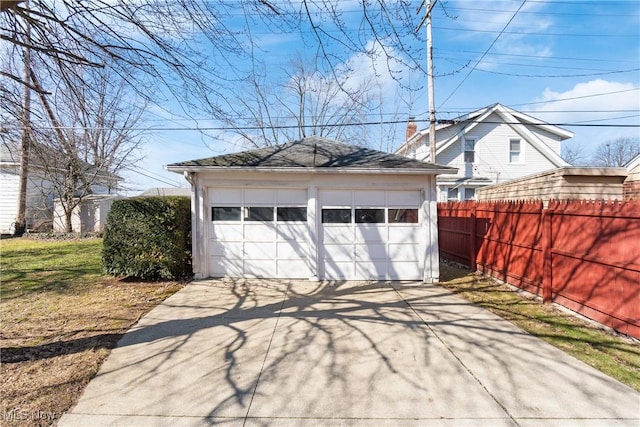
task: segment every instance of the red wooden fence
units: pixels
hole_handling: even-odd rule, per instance
[[[464,264],[538,295],[546,302],[554,301],[626,334],[640,338],[640,201],[619,202],[587,201],[551,201],[546,209],[541,202],[468,202],[438,203],[439,243],[442,256]]]

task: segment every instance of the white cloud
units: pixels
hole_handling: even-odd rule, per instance
[[[409,84],[408,80],[410,75],[410,70],[404,65],[394,58],[399,56],[398,52],[394,51],[392,47],[386,47],[386,52],[380,44],[376,42],[370,41],[366,46],[367,54],[359,53],[354,55],[345,62],[345,68],[353,70],[346,84],[347,87],[355,89],[368,86],[368,87],[375,86],[383,98],[396,96],[399,88],[399,80],[402,80],[404,84]]]
[[[638,138],[640,134],[638,127],[624,127],[619,125],[640,125],[640,86],[634,83],[616,82],[598,79],[587,82],[579,83],[569,90],[561,91],[546,88],[543,93],[536,101],[543,104],[533,104],[534,116],[551,123],[572,124],[613,125],[596,127],[582,126],[562,126],[575,132],[575,136],[572,141],[582,147],[587,159],[599,144],[622,137]]]
[[[547,112],[544,116],[545,120],[555,122],[578,122],[590,120],[599,120],[617,118],[632,115],[637,115],[631,121],[636,123],[640,121],[638,117],[640,110],[640,87],[633,83],[616,82],[598,79],[577,84],[572,88],[564,92],[556,91],[550,88],[546,88],[541,96],[534,101],[544,103],[533,108],[539,113]],[[627,113],[622,110],[633,110]]]

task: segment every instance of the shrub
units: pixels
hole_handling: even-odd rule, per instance
[[[191,224],[190,201],[189,197],[139,197],[114,201],[107,218],[104,236],[102,261],[105,272],[115,276],[126,276],[144,279],[180,279],[192,276],[191,257]]]

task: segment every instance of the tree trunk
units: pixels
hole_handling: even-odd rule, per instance
[[[69,209],[65,209],[65,232],[69,233],[73,232],[72,223],[72,215],[73,211]]]
[[[18,207],[17,212],[14,230],[14,236],[20,236],[26,232],[27,219],[26,217],[29,162],[30,144],[30,126],[31,90],[28,85],[25,85],[23,98],[22,131],[20,166],[19,189]],[[31,74],[30,65],[31,61],[30,56],[30,50],[27,46],[24,50],[24,80],[29,83]],[[29,29],[27,29],[27,38],[29,38]],[[27,39],[27,45],[31,42]]]

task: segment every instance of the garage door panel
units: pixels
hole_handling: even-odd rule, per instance
[[[302,258],[307,259],[310,255],[308,247],[305,241],[300,243],[290,242],[279,242],[276,244],[277,248],[277,259],[293,260]]]
[[[229,258],[240,259],[243,257],[243,247],[242,242],[229,242],[217,241],[213,240],[210,245],[211,249],[211,255],[216,256]]]
[[[263,205],[273,205],[275,200],[275,191],[272,189],[244,189],[244,206]]]
[[[330,244],[326,245],[325,244],[324,257],[322,257],[326,260],[341,261],[346,261],[353,262],[354,256],[354,249],[352,244]]]
[[[305,241],[307,240],[308,232],[308,228],[307,223],[300,223],[282,222],[278,224],[278,240],[284,240]]]
[[[244,247],[244,256],[248,259],[258,259],[262,260],[269,259],[273,259],[276,252],[276,246],[275,242],[245,242]]]
[[[408,243],[417,244],[421,242],[420,234],[421,230],[419,226],[405,226],[395,225],[389,227],[389,239],[388,239],[390,243]]]
[[[387,276],[387,271],[386,260],[382,262],[357,262],[355,266],[356,270],[355,272],[357,280],[366,280],[373,279],[384,280]]]
[[[243,259],[230,259],[222,257],[217,257],[213,256],[215,257],[211,257],[210,270],[212,275],[216,277],[226,276],[235,277],[243,277]]]
[[[321,205],[326,206],[345,206],[347,207],[352,205],[352,191],[336,190],[328,191],[320,191],[319,196]]]
[[[274,260],[256,260],[244,259],[244,277],[272,278],[277,277],[276,272],[276,264]]]
[[[306,262],[300,259],[295,260],[277,260],[277,277],[286,278],[305,278],[309,277],[310,273],[309,267]]]
[[[410,244],[390,244],[388,250],[390,258],[395,260],[412,261],[416,261],[420,259],[421,248],[420,245]]]
[[[329,260],[326,260],[324,264],[324,271],[325,279],[333,280],[338,279],[349,279],[353,278],[354,272],[353,273],[354,265],[352,261],[340,261],[333,259]]]
[[[357,224],[355,232],[355,236],[356,242],[360,243],[365,242],[386,242],[388,238],[387,235],[387,229],[386,225],[382,224]]]
[[[323,242],[328,243],[353,243],[353,231],[351,226],[347,225],[333,226],[325,226],[323,236]]]
[[[385,244],[367,243],[369,244],[356,245],[356,258],[357,262],[373,260],[386,260],[388,256],[387,252],[387,248]]]
[[[235,205],[240,206],[242,202],[242,192],[237,189],[226,189],[212,188],[214,189],[209,189],[208,194],[210,200],[212,204],[217,205]]]
[[[387,205],[390,207],[412,207],[414,208],[420,206],[421,202],[421,195],[420,191],[388,191],[386,195]]]
[[[277,205],[283,205],[306,206],[308,194],[306,189],[278,189],[276,195],[276,199]]]
[[[212,231],[211,236],[213,239],[221,241],[242,241],[243,231],[241,224],[213,224],[211,228]]]
[[[422,262],[414,261],[415,262],[395,261],[389,264],[388,278],[391,280],[421,280],[423,275],[422,270]]]
[[[383,207],[385,203],[385,196],[384,191],[358,191],[353,194],[354,205],[357,207]]]
[[[265,224],[255,223],[257,224],[249,224],[245,223],[244,228],[244,232],[245,240],[264,242],[270,242],[276,240],[276,232],[273,223]]]

